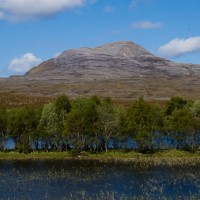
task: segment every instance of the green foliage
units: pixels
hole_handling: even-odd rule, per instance
[[[119,107],[119,105],[116,109],[116,110],[118,114],[119,119],[118,130],[117,138],[123,141],[127,141],[129,136],[127,128],[127,119],[126,121],[127,110],[123,107]]]
[[[117,133],[119,125],[119,116],[116,109],[113,105],[111,100],[107,100],[107,99],[98,106],[98,111],[97,109],[98,115],[98,119],[97,126],[99,131],[102,135],[105,140],[105,148],[107,152],[108,147],[108,143],[109,139],[115,135]]]
[[[138,140],[141,150],[143,149],[150,148],[152,141],[153,143],[153,138],[155,131],[158,131],[162,129],[164,122],[162,114],[158,106],[151,105],[144,100],[143,97],[141,97],[130,106],[127,112],[127,126],[129,133],[129,135],[132,135],[137,142]]]
[[[193,105],[191,107],[191,111],[194,116],[198,118],[200,118],[200,100],[196,100],[198,101],[195,101]]]
[[[59,129],[57,131],[60,133],[62,133],[63,130],[66,117],[66,115],[70,112],[71,108],[71,103],[69,99],[66,95],[63,94],[63,95],[58,96],[54,102],[53,102],[55,109],[54,107],[59,123],[57,128]]]
[[[76,153],[85,150],[89,149],[94,152],[104,150],[108,150],[110,140],[116,148],[122,146],[127,147],[130,140],[137,144],[138,149],[143,152],[160,148],[162,143],[163,137],[171,139],[171,145],[178,146],[183,149],[188,145],[192,148],[198,150],[199,146],[200,114],[200,101],[187,101],[179,97],[175,97],[170,100],[164,108],[152,103],[145,101],[143,97],[140,98],[127,107],[119,106],[118,104],[114,104],[110,98],[100,99],[96,96],[88,98],[78,98],[71,102],[66,95],[61,95],[56,100],[51,103],[45,104],[42,109],[37,109],[30,107],[25,107],[13,109],[0,109],[0,148],[3,150],[5,146],[4,142],[5,137],[9,136],[14,138],[18,151],[29,152],[33,143],[38,147],[39,140],[43,142],[46,150],[50,147],[55,150],[66,150],[69,146],[73,147]]]
[[[75,148],[76,149],[77,149],[83,145],[80,137],[81,137],[81,134],[83,134],[84,127],[83,120],[81,115],[81,111],[77,110],[73,110],[67,115],[66,119],[63,134],[64,137],[68,137],[67,138]]]
[[[79,109],[83,108],[86,104],[88,99],[86,98],[76,98],[72,103],[72,110]]]
[[[102,102],[101,101],[98,96],[94,95],[89,99],[97,105],[98,105]]]
[[[56,108],[54,104],[53,103],[49,103],[49,104],[44,105],[41,116],[40,122],[43,127],[44,130],[47,135],[50,136],[52,134],[53,134],[57,133],[59,126],[59,120],[58,116],[56,112]]]
[[[7,129],[7,113],[6,109],[4,109],[0,108],[0,133],[5,133]]]
[[[15,140],[18,146],[19,150],[20,151],[24,152],[28,152],[31,148],[32,138],[35,133],[37,129],[37,126],[39,121],[39,117],[37,112],[35,108],[29,107],[26,107],[22,108],[9,110],[8,117],[8,129],[12,136]]]
[[[191,137],[193,141],[194,138],[195,130],[197,126],[197,121],[189,110],[185,109],[181,109],[179,110],[175,110],[173,113],[171,119],[170,117],[171,133],[174,134],[170,137],[175,137],[177,141],[178,145],[177,147],[180,148],[185,146],[185,144],[183,144],[184,139],[187,137],[187,138]],[[193,149],[193,144],[192,147]]]
[[[71,105],[70,101],[66,95],[60,95],[55,101],[55,109],[58,116],[63,112],[65,113],[69,113],[71,109]]]
[[[60,136],[61,135],[59,131],[60,130],[60,126],[62,126],[62,121],[59,120],[59,117],[56,111],[56,107],[54,103],[50,103],[45,105],[44,106],[42,112],[39,126],[40,134],[41,138],[45,140],[46,140],[46,149],[48,146],[49,143],[53,149],[59,142]]]
[[[165,114],[167,115],[171,115],[175,110],[178,110],[183,108],[187,105],[188,101],[182,98],[177,96],[178,97],[172,97],[167,103]]]
[[[186,109],[181,109],[179,110],[175,110],[172,115],[171,122],[171,127],[174,132],[181,133],[185,135],[195,131],[195,120],[192,114],[192,113],[188,112],[190,111]]]
[[[74,101],[72,105],[72,109],[71,111],[66,117],[64,132],[64,136],[70,137],[72,139],[73,137],[73,145],[77,148],[81,150],[83,149],[83,148],[86,144],[86,140],[90,140],[91,135],[95,135],[96,131],[97,111],[97,106],[99,102],[96,98],[93,97],[89,99],[83,98],[79,98]]]
[[[4,109],[0,108],[0,148],[1,150],[5,150],[5,139],[7,131],[7,113],[6,109]]]

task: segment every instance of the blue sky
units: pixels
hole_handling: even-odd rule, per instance
[[[93,47],[107,43],[117,41],[131,41],[140,45],[157,56],[161,56],[177,62],[200,63],[200,27],[199,23],[200,17],[200,0],[55,0],[0,0],[0,77],[5,77],[16,74],[23,74],[32,67],[40,63],[57,55],[63,51],[68,49],[82,47]]]

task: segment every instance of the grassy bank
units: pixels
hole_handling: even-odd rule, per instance
[[[186,165],[191,166],[195,166],[200,165],[200,154],[198,153],[193,154],[189,152],[177,150],[173,150],[161,151],[154,154],[143,154],[132,151],[131,152],[117,151],[112,151],[95,154],[92,154],[87,152],[83,152],[78,155],[74,155],[69,152],[37,152],[26,154],[15,152],[0,152],[0,161],[9,160],[47,160],[54,159],[56,160],[61,159],[65,160],[69,159],[84,160],[96,160],[102,162],[110,162],[125,163],[129,163],[133,165],[142,167],[161,166],[177,166],[181,165],[182,166]]]

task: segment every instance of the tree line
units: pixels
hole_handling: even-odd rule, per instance
[[[78,98],[74,100],[70,100],[66,95],[61,95],[56,99],[40,108],[36,108],[28,106],[19,108],[9,108],[11,109],[0,108],[0,150],[6,151],[6,138],[13,138],[15,145],[15,150],[26,153],[39,150],[54,151],[65,151],[72,150],[76,152],[85,151],[99,152],[100,151],[106,151],[110,148],[119,149],[133,149],[142,152],[154,151],[167,148],[184,149],[192,151],[198,150],[200,146],[200,101],[193,101],[184,99],[180,97],[172,97],[164,106],[146,101],[143,96],[126,106],[114,103],[110,98],[101,99],[97,96],[93,96],[89,98]]]

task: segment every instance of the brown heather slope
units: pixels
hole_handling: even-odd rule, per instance
[[[7,79],[0,79],[0,87],[2,93],[22,94],[31,96],[54,97],[60,94],[66,94],[71,97],[84,96],[90,96],[95,94],[104,97],[109,96],[117,100],[123,100],[128,101],[137,98],[142,95],[147,99],[160,100],[166,100],[173,96],[179,95],[186,98],[195,99],[200,99],[200,65],[177,63],[155,56],[150,53],[143,48],[136,44],[131,42],[116,42],[93,48],[82,48],[65,51],[59,56],[53,59],[48,60],[33,68],[22,77],[11,77]]]
[[[0,109],[1,107],[6,108],[12,108],[26,106],[42,107],[44,104],[49,102],[53,100],[53,98],[42,97],[36,96],[25,95],[21,94],[5,93],[0,93]]]

